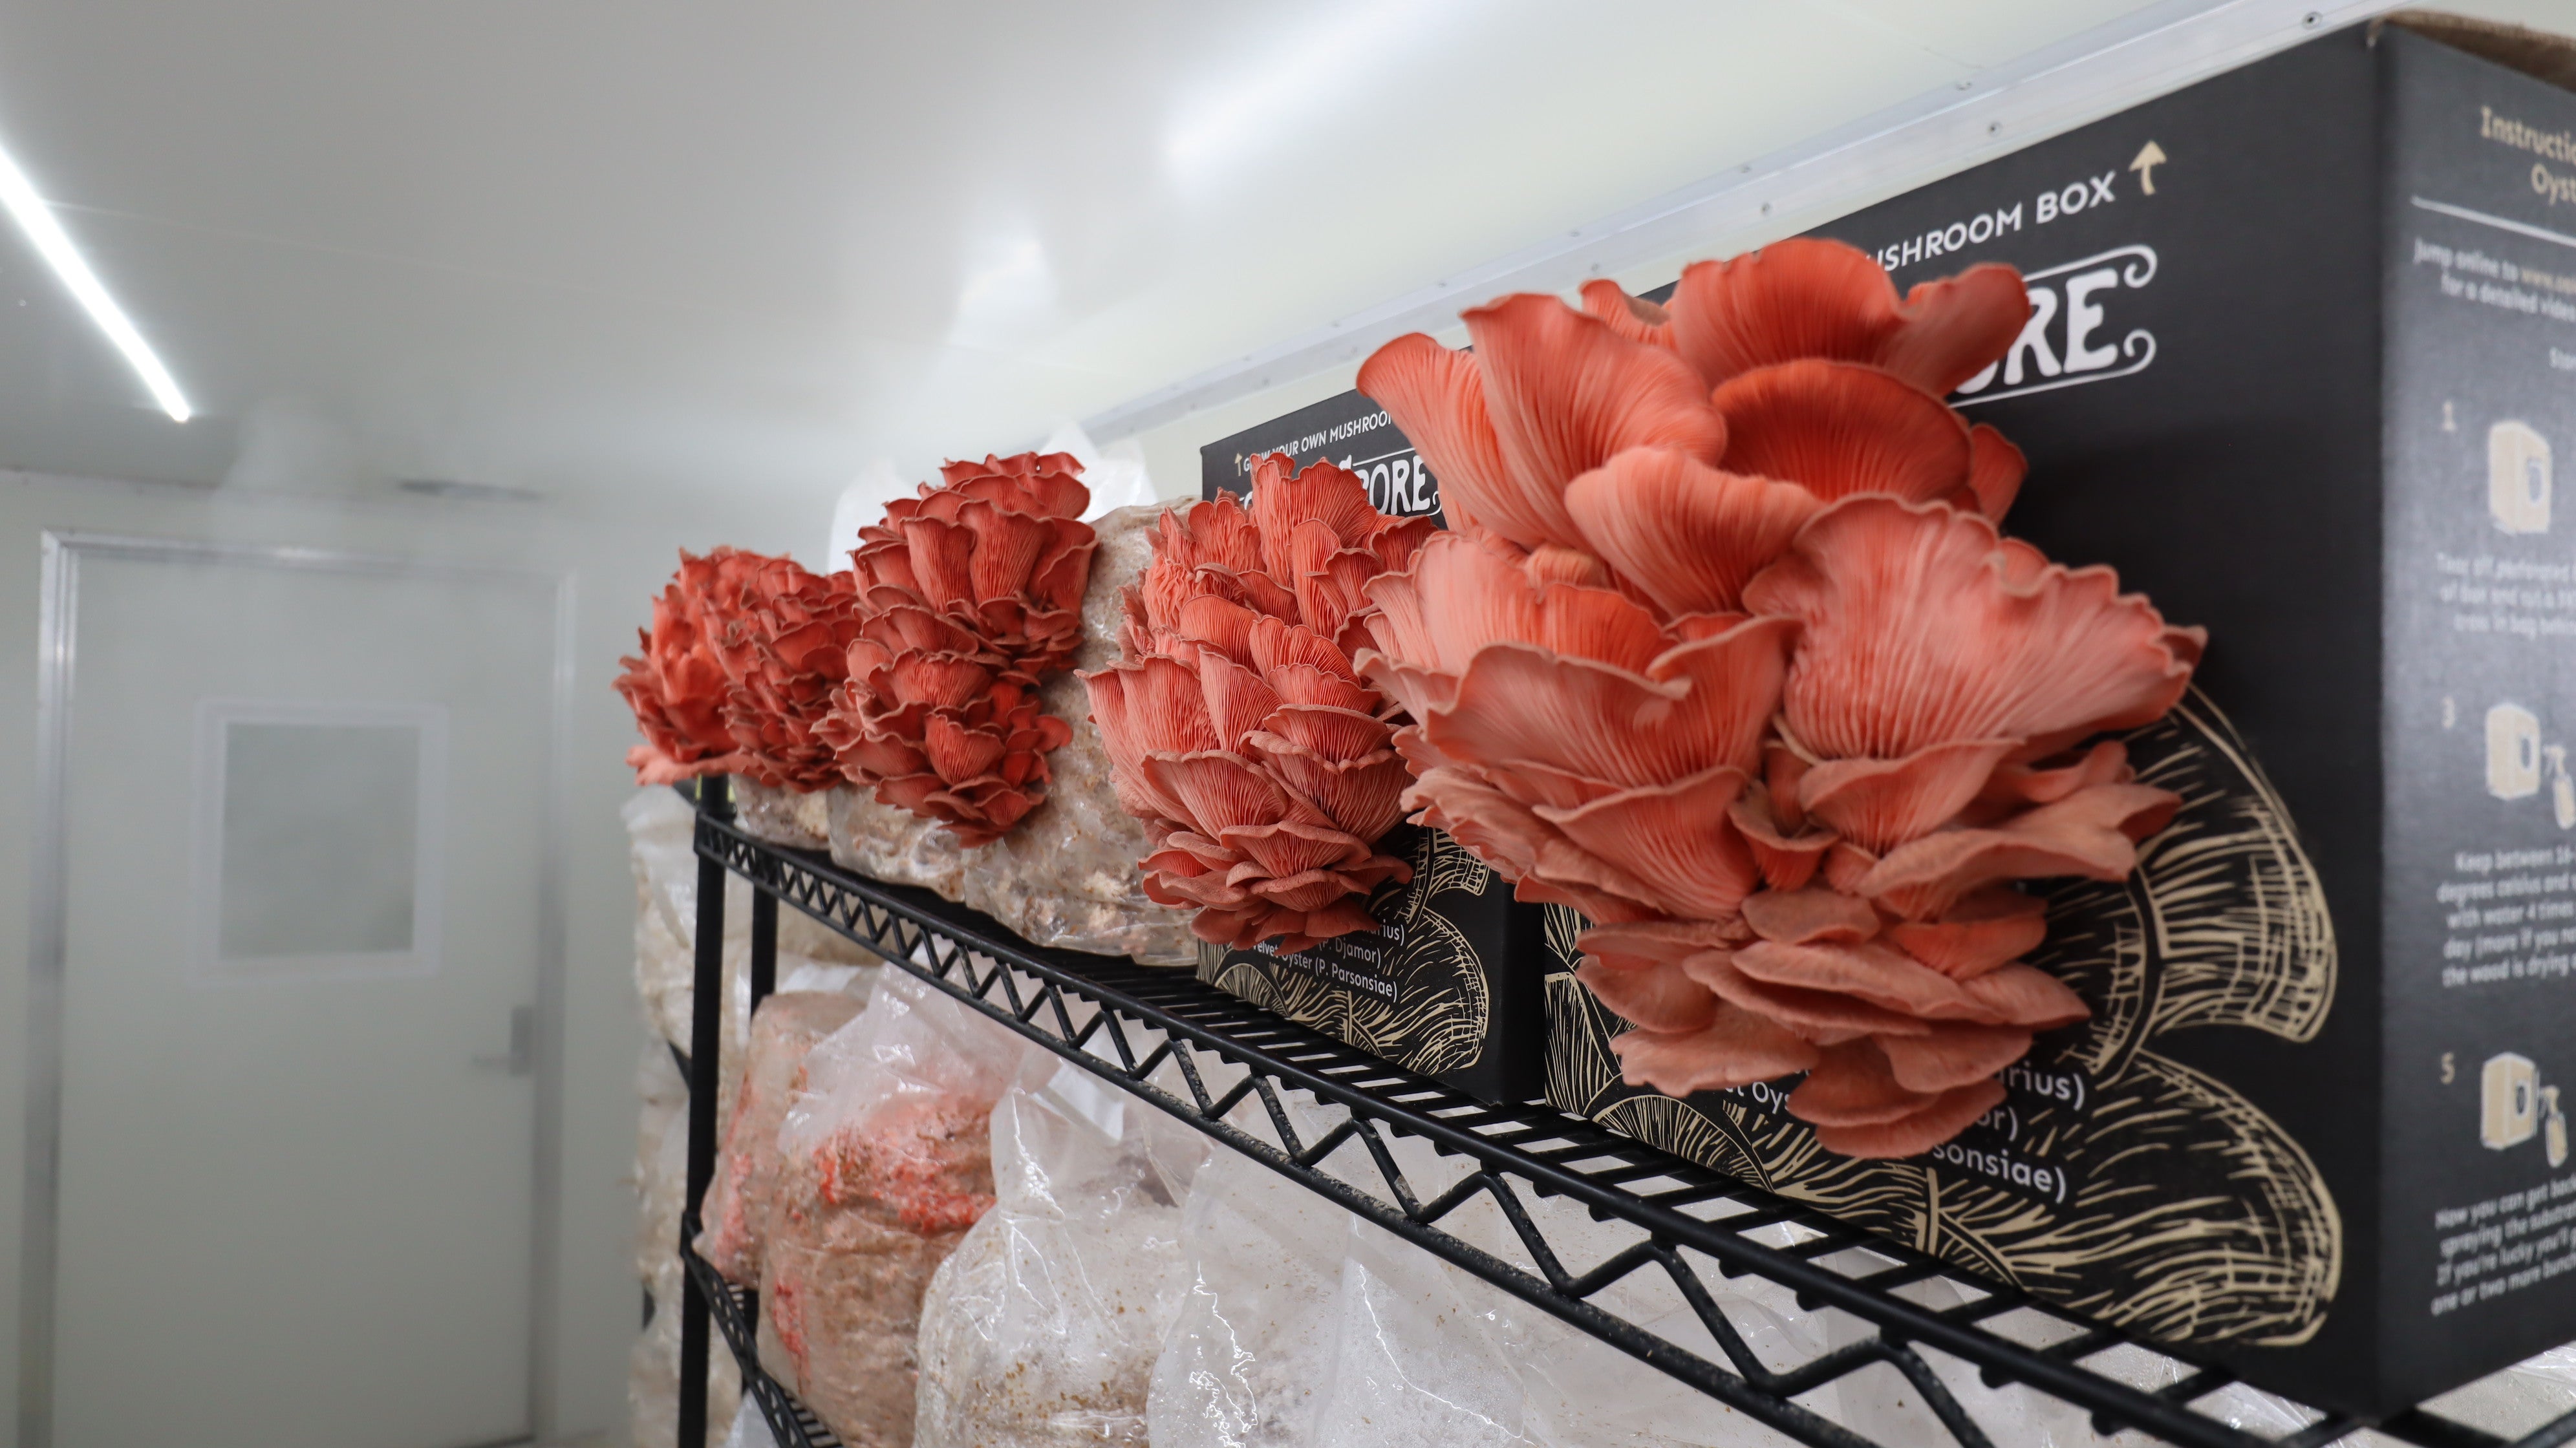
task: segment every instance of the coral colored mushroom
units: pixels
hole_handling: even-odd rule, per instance
[[[1674,348],[1670,311],[1661,304],[1630,296],[1614,281],[1604,278],[1585,283],[1580,290],[1584,310],[1607,324],[1618,336],[1668,349]]]
[[[1274,455],[1257,463],[1249,508],[1229,494],[1163,515],[1152,564],[1128,595],[1121,661],[1085,676],[1121,805],[1160,835],[1161,844],[1145,861],[1147,894],[1163,904],[1195,909],[1193,929],[1204,940],[1241,947],[1269,940],[1292,952],[1329,937],[1376,928],[1365,901],[1382,884],[1410,879],[1410,866],[1374,846],[1401,817],[1408,770],[1392,745],[1388,700],[1360,680],[1345,647],[1373,577],[1408,562],[1433,525],[1378,514],[1356,474],[1323,462],[1296,473]]]
[[[1437,476],[1452,524],[1491,532],[1525,548],[1582,546],[1562,497],[1569,482],[1634,446],[1671,450],[1714,465],[1726,445],[1726,423],[1709,402],[1707,387],[1670,351],[1622,338],[1603,322],[1574,311],[1552,297],[1524,294],[1464,313],[1474,352],[1454,352],[1417,333],[1398,339],[1375,353],[1359,374],[1359,388],[1386,406]]]
[[[1593,552],[1659,610],[1670,616],[1740,610],[1743,584],[1785,551],[1799,529],[1823,507],[1823,500],[1798,484],[1725,472],[1678,453],[1640,447],[1621,453],[1570,483],[1565,500],[1577,529]]]
[[[2164,620],[2142,596],[2121,594],[2108,568],[2069,570],[1999,536],[1983,518],[1881,498],[1863,498],[1821,516],[1801,534],[1793,554],[1750,584],[1745,600],[1754,611],[1800,618],[1804,629],[1784,698],[1788,727],[1798,743],[1824,756],[1899,759],[1946,741],[2053,738],[2135,727],[2162,716],[2188,685],[2191,663],[2170,644]]]
[[[1592,917],[1577,978],[1636,1027],[1613,1041],[1629,1080],[1679,1094],[1808,1072],[1789,1104],[1829,1149],[1856,1155],[1908,1156],[1947,1140],[2002,1099],[1995,1077],[2042,1032],[2085,1018],[2083,1001],[2020,957],[2045,939],[2041,903],[2013,882],[2069,873],[2116,880],[2179,801],[2134,780],[2118,741],[2086,738],[2150,723],[2179,699],[2204,646],[2099,569],[2067,570],[1995,531],[2025,472],[2022,455],[1990,427],[1971,427],[1940,399],[2002,354],[2029,315],[2018,276],[1990,265],[1898,295],[1878,265],[1846,245],[1799,240],[1688,269],[1668,308],[1592,283],[1580,314],[1549,297],[1520,296],[1468,313],[1472,355],[1408,336],[1370,358],[1360,382],[1424,452],[1458,530],[1371,582],[1359,671],[1413,716],[1393,741],[1420,773],[1405,803],[1515,881],[1520,898],[1565,903]]]
[[[1755,368],[1813,358],[1863,363],[1884,369],[1936,396],[1945,396],[2003,354],[2027,321],[2030,305],[2018,274],[2008,266],[1983,263],[1955,276],[1917,285],[1900,300],[1886,271],[1864,253],[1840,243],[1792,238],[1730,260],[1697,262],[1684,270],[1669,307],[1671,346],[1714,387]]]
[[[1090,497],[1069,454],[1029,454],[944,465],[942,482],[891,504],[881,522],[862,530],[853,562],[858,582],[858,634],[846,643],[846,681],[826,730],[847,780],[873,788],[878,801],[941,822],[959,844],[976,847],[999,838],[1036,807],[1051,779],[1045,756],[1071,740],[1071,725],[1044,712],[1036,690],[1044,674],[1064,668],[1081,641],[1080,607],[1096,539],[1081,520]]]
[[[1397,732],[1397,744],[1422,772],[1407,801],[1520,882],[1520,897],[1568,904],[1599,920],[1628,921],[1727,913],[1760,882],[1754,858],[1731,824],[1728,808],[1747,785],[1777,698],[1792,629],[1785,621],[1731,619],[1704,638],[1678,638],[1642,606],[1612,588],[1553,580],[1537,556],[1515,561],[1508,552],[1455,533],[1431,539],[1408,572],[1382,575],[1369,588],[1381,610],[1365,620],[1373,642],[1356,660],[1367,678],[1404,703],[1417,722]]]
[[[815,575],[789,559],[737,554],[720,561],[711,558],[710,595],[729,604],[709,642],[729,678],[723,717],[736,742],[739,770],[765,785],[812,793],[840,782],[840,769],[824,728],[846,671],[844,650],[860,626],[850,574]]]
[[[645,740],[626,755],[639,784],[670,784],[688,778],[729,772],[741,764],[723,709],[731,684],[712,642],[727,604],[719,602],[717,578],[731,570],[736,594],[747,566],[734,562],[753,558],[721,547],[704,560],[683,553],[681,567],[652,606],[653,626],[639,632],[641,656],[620,659],[624,671],[614,684],[632,710]]]
[[[1079,609],[1095,544],[1093,530],[1079,519],[1091,500],[1070,454],[1028,454],[943,465],[941,485],[922,485],[916,497],[892,502],[881,522],[860,531],[861,546],[852,555],[864,595],[883,588],[931,610],[980,640],[1013,668],[1034,677],[1060,669],[1080,644]],[[871,598],[871,611],[887,605]]]

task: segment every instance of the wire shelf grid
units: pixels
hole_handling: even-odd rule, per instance
[[[754,1398],[778,1448],[842,1448],[841,1440],[797,1398],[759,1365],[756,1334],[758,1293],[726,1282],[690,1245],[698,1225],[692,1212],[684,1223],[681,1253],[692,1289],[706,1303],[714,1324],[741,1368],[743,1390]]]
[[[1880,1366],[1900,1376],[1956,1448],[1995,1448],[1958,1389],[1968,1380],[1988,1392],[2017,1385],[2081,1409],[2099,1435],[2132,1430],[2183,1448],[2316,1448],[2353,1441],[2366,1425],[2330,1412],[2274,1438],[2231,1425],[2209,1401],[2239,1381],[2233,1374],[1953,1268],[1717,1172],[1543,1105],[1488,1105],[1225,994],[1183,972],[1030,944],[977,913],[915,888],[887,885],[746,834],[712,807],[702,807],[695,840],[705,874],[738,873],[754,884],[753,998],[766,995],[774,958],[776,901],[783,901],[1017,1032],[1392,1234],[1811,1448],[1874,1448],[1872,1440],[1799,1400]],[[1782,1365],[1766,1359],[1726,1311],[1730,1281],[1747,1275],[1788,1290],[1803,1310],[1833,1309],[1861,1325],[1859,1337]],[[752,1308],[690,1252],[691,1286],[719,1292],[734,1315],[724,1331],[784,1448],[837,1442],[761,1370],[745,1336]],[[2425,1448],[2554,1448],[2576,1441],[2576,1411],[2506,1438],[2417,1407],[2372,1426],[2380,1436]],[[1655,1278],[1680,1298],[1686,1343],[1641,1325],[1614,1300]],[[1624,1224],[1633,1239],[1587,1263],[1570,1244],[1568,1205],[1593,1222]],[[1480,1204],[1498,1214],[1508,1232],[1454,1230]],[[718,994],[701,983],[700,1015]]]

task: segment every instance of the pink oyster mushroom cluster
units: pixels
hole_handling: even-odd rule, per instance
[[[721,714],[737,746],[733,769],[767,786],[810,794],[843,782],[835,751],[822,732],[845,674],[844,653],[858,630],[857,602],[850,574],[817,575],[786,557],[766,557],[719,549],[706,560],[683,560],[684,583],[694,562],[712,567],[710,593],[724,604],[721,613],[710,607],[709,643],[729,682]]]
[[[967,847],[993,842],[1037,807],[1051,779],[1045,756],[1071,740],[1070,724],[1044,711],[1038,691],[1043,675],[1064,669],[1081,642],[1080,607],[1095,546],[1094,532],[1081,518],[1091,499],[1069,454],[1028,454],[945,465],[941,483],[890,505],[883,520],[862,530],[853,562],[857,583],[857,631],[846,644],[843,680],[826,734],[849,781],[872,788],[879,802],[942,822],[950,835]]]
[[[766,559],[721,547],[704,559],[683,553],[680,568],[652,605],[652,626],[639,631],[639,655],[620,659],[622,672],[613,684],[629,705],[645,741],[630,748],[626,757],[639,785],[668,784],[704,775],[728,773],[741,765],[723,710],[732,684],[713,645],[748,575]]]
[[[1912,1156],[1951,1138],[2003,1099],[1997,1076],[2043,1032],[2088,1015],[2071,990],[2019,958],[2045,938],[2041,902],[2017,882],[2067,875],[2120,879],[2180,801],[2135,781],[2118,740],[2095,737],[2156,720],[2185,690],[2202,645],[2101,568],[2067,569],[1996,530],[2024,477],[2019,451],[1940,400],[2010,346],[2029,310],[2018,276],[1990,265],[1898,295],[1876,263],[1839,243],[1793,241],[1686,271],[1667,310],[1594,283],[1580,312],[1549,296],[1515,296],[1465,314],[1472,354],[1410,335],[1372,356],[1359,381],[1423,452],[1455,529],[1370,584],[1356,668],[1413,718],[1393,739],[1419,775],[1404,802],[1517,883],[1520,898],[1565,904],[1591,918],[1579,979],[1636,1028],[1614,1040],[1629,1081],[1676,1094],[1806,1074],[1788,1104],[1830,1150],[1863,1157]]]
[[[1276,454],[1257,462],[1249,507],[1229,494],[1163,515],[1150,567],[1127,593],[1121,660],[1085,678],[1121,805],[1160,838],[1144,865],[1146,894],[1162,904],[1195,909],[1193,932],[1207,941],[1245,948],[1267,939],[1292,952],[1331,937],[1375,928],[1365,903],[1378,886],[1410,879],[1410,866],[1374,847],[1401,816],[1409,772],[1393,746],[1389,702],[1363,681],[1350,660],[1370,582],[1411,562],[1433,524],[1379,514],[1357,475],[1325,462],[1297,472]]]

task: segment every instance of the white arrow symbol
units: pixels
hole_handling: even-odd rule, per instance
[[[2157,144],[2150,138],[2127,168],[2139,173],[2142,194],[2153,195],[2155,191],[2151,170],[2156,166],[2165,163],[2168,158]]]

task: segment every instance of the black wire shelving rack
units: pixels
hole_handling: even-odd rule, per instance
[[[738,830],[720,786],[701,790],[695,840],[699,860],[687,1195],[679,1248],[685,1264],[678,1444],[704,1443],[711,1326],[719,1329],[780,1448],[836,1448],[840,1440],[759,1365],[756,1294],[727,1284],[689,1248],[717,1150],[725,874],[751,882],[750,993],[754,1006],[774,988],[778,908],[781,900],[1028,1038],[1417,1247],[1811,1448],[1878,1448],[1874,1441],[1799,1399],[1883,1365],[1899,1375],[1931,1419],[1898,1447],[1996,1448],[1957,1388],[2023,1388],[2083,1411],[2096,1434],[2130,1431],[2183,1448],[2306,1448],[2389,1440],[2424,1448],[2554,1448],[2576,1442],[2576,1411],[2504,1437],[2420,1406],[2375,1423],[2309,1410],[2304,1425],[2270,1436],[2233,1425],[2210,1400],[2239,1381],[2233,1374],[1951,1267],[1717,1172],[1540,1104],[1485,1104],[1218,991],[1185,972],[1035,945],[925,890],[885,884]],[[1801,1308],[1841,1312],[1862,1326],[1853,1340],[1784,1365],[1765,1359],[1725,1311],[1726,1280],[1750,1275],[1793,1293]],[[1688,1342],[1642,1325],[1604,1299],[1639,1274],[1668,1283],[1699,1333]],[[1596,1223],[1624,1223],[1633,1240],[1611,1252],[1550,1237],[1546,1199],[1570,1201]],[[1519,1261],[1450,1228],[1477,1201],[1499,1209]],[[1464,1167],[1455,1180],[1421,1181],[1398,1160],[1397,1139],[1411,1137]]]

